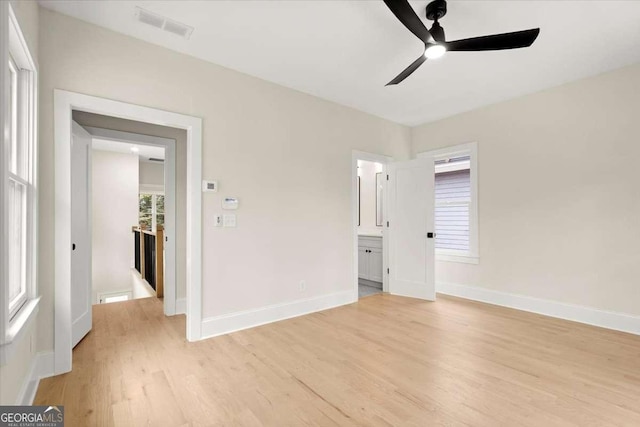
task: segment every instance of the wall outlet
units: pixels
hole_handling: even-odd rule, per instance
[[[299,282],[299,288],[300,292],[302,292],[306,291],[306,282],[303,280]]]

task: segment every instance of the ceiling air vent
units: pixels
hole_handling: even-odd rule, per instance
[[[138,21],[181,37],[189,39],[194,29],[194,28],[182,23],[169,19],[157,14],[141,8],[136,7],[135,16]]]
[[[162,29],[166,20],[161,16],[140,8],[136,8],[136,18],[141,22],[152,26],[158,28]]]
[[[178,35],[187,39],[189,38],[193,30],[193,28],[184,24],[174,21],[168,20],[168,18],[165,22],[164,29],[166,31]]]
[[[158,162],[163,163],[164,161],[164,159],[156,158],[149,158],[148,161],[153,162]]]

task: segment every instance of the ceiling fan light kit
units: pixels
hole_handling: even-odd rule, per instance
[[[386,85],[388,86],[400,83],[410,75],[428,59],[435,59],[441,57],[448,51],[484,51],[513,49],[531,46],[539,34],[540,28],[521,31],[477,37],[453,41],[446,41],[444,28],[437,22],[447,14],[447,5],[446,0],[435,0],[429,3],[426,8],[426,18],[435,22],[429,31],[406,0],[384,0],[386,5],[402,24],[424,43],[425,47],[424,53],[408,67]]]
[[[444,55],[446,51],[446,47],[442,45],[438,44],[434,44],[427,47],[425,51],[425,56],[429,59],[436,59]]]

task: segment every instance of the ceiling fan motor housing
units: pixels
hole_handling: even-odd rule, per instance
[[[445,35],[443,27],[436,21],[435,21],[433,25],[429,31],[435,41],[440,42],[444,42],[445,40]]]
[[[446,15],[447,11],[447,5],[445,0],[436,0],[429,3],[426,8],[426,15],[427,19],[438,22],[437,21]]]

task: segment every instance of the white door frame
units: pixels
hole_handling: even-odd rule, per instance
[[[384,167],[383,172],[386,175],[386,165],[394,160],[393,157],[354,150],[352,150],[352,173],[351,177],[352,185],[351,195],[352,213],[353,265],[353,291],[354,293],[353,300],[358,302],[358,213],[357,162],[359,160],[382,163]],[[383,229],[383,291],[388,293],[388,277],[387,273],[389,256],[388,247],[386,243],[388,229],[385,223]],[[387,205],[386,201],[387,195],[387,182],[385,178],[383,181],[383,217],[386,222],[387,214]]]
[[[165,235],[169,244],[165,245],[164,297],[163,302],[165,315],[170,316],[183,313],[177,313],[176,264],[176,208],[175,204],[176,196],[176,183],[175,168],[176,154],[175,139],[146,135],[88,126],[84,126],[93,138],[151,146],[160,146],[165,148],[164,174],[165,212]]]
[[[70,286],[71,268],[71,241],[70,224],[71,178],[70,174],[71,158],[71,125],[73,109],[132,120],[187,130],[187,181],[186,208],[187,212],[186,247],[186,286],[187,300],[186,309],[187,325],[186,336],[189,341],[195,341],[201,338],[202,308],[201,304],[202,284],[202,241],[201,208],[202,204],[201,183],[202,119],[177,113],[56,89],[54,96],[55,228],[54,263],[55,267],[54,282],[54,375],[71,371],[72,366]]]

